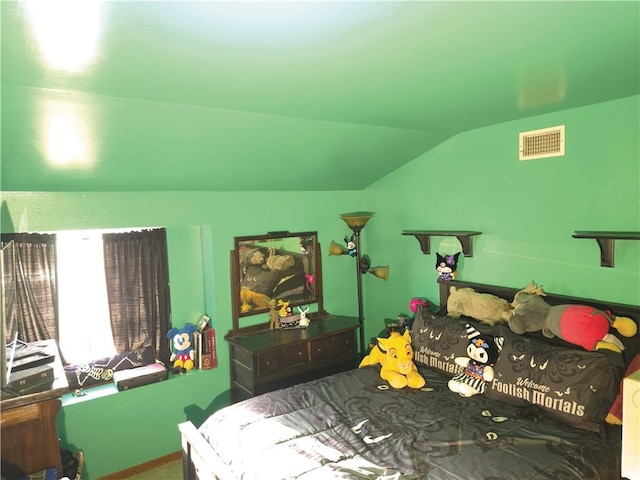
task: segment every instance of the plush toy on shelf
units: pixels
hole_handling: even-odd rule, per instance
[[[364,357],[359,366],[360,367],[381,364],[380,377],[385,380],[394,388],[398,389],[407,387],[419,389],[425,385],[425,381],[418,371],[413,361],[413,350],[411,346],[411,339],[409,331],[407,329],[402,335],[395,331],[390,334],[389,338],[377,338],[377,343],[368,355]]]
[[[519,292],[514,299],[514,311],[508,323],[511,330],[518,334],[537,331],[541,330],[544,336],[551,338],[556,336],[565,341],[579,346],[589,351],[605,349],[620,353],[624,348],[623,342],[609,331],[612,326],[621,336],[632,337],[637,333],[637,325],[633,320],[627,317],[617,317],[606,311],[602,311],[590,306],[582,305],[560,305],[552,306],[546,303],[541,296],[527,292]]]
[[[480,332],[476,329],[468,324],[466,324],[467,334],[469,341],[467,348],[467,353],[470,357],[455,357],[455,363],[463,367],[463,371],[459,373],[448,382],[448,386],[451,391],[458,393],[464,397],[468,397],[478,394],[484,393],[486,387],[486,383],[494,380],[494,366],[497,361],[504,342],[504,337],[494,337]]]
[[[171,349],[172,353],[170,359],[173,363],[174,370],[186,371],[191,370],[194,366],[194,348],[193,335],[196,330],[196,326],[190,323],[186,323],[182,329],[172,328],[168,331],[167,336],[171,342]]]
[[[277,303],[278,311],[278,315],[282,318],[292,315],[292,309],[289,301],[284,301],[280,299],[279,299]]]
[[[299,323],[301,327],[308,327],[310,323],[310,320],[307,314],[309,311],[310,307],[308,306],[304,309],[300,307],[296,307],[299,313]]]
[[[439,279],[446,281],[451,281],[456,279],[458,273],[457,268],[458,261],[460,254],[460,252],[452,255],[445,255],[443,256],[436,252],[437,257],[436,270],[439,275]]]

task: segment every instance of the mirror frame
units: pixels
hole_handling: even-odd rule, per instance
[[[231,288],[233,323],[233,329],[230,334],[268,328],[269,322],[259,324],[247,327],[240,327],[240,318],[267,313],[270,309],[266,307],[256,307],[248,311],[242,311],[242,300],[241,296],[243,269],[243,261],[241,251],[255,243],[260,250],[268,250],[270,242],[282,241],[295,238],[310,238],[309,250],[312,254],[311,260],[306,268],[305,272],[314,274],[314,292],[313,297],[290,300],[290,307],[318,304],[317,314],[324,315],[322,279],[322,262],[320,246],[316,231],[301,232],[275,231],[260,235],[234,237],[234,248],[231,252]],[[302,253],[301,243],[298,240],[299,252],[287,252],[298,255],[300,259],[304,259],[306,254]],[[285,300],[287,297],[275,297]],[[308,317],[313,320],[314,314]]]

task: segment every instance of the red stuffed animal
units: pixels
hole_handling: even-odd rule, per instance
[[[637,325],[632,319],[625,317],[617,317],[606,311],[602,311],[586,305],[563,305],[551,306],[546,303],[541,296],[527,292],[519,292],[514,299],[515,308],[508,323],[511,330],[518,334],[541,330],[544,335],[549,338],[556,336],[566,341],[580,346],[589,351],[604,349],[620,352],[624,349],[622,342],[609,332],[611,326],[621,335],[629,338],[637,333]]]

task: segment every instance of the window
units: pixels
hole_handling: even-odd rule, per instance
[[[161,228],[119,233],[99,231],[59,232],[55,234],[18,234],[2,235],[3,246],[10,242],[13,248],[3,250],[3,282],[7,332],[11,338],[17,331],[19,339],[30,342],[51,338],[57,338],[66,364],[98,359],[117,353],[123,353],[150,345],[160,360],[167,361],[170,351],[166,333],[170,326],[170,310],[166,231]]]
[[[59,346],[65,360],[72,364],[87,362],[93,359],[111,356],[117,354],[111,330],[106,282],[105,278],[102,233],[98,231],[69,231],[56,234],[56,245],[58,280],[59,341]]]

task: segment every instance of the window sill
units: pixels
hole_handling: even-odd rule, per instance
[[[107,397],[116,394],[127,393],[129,390],[119,391],[113,382],[109,382],[104,384],[94,385],[82,390],[85,395],[75,395],[74,391],[70,390],[61,397],[62,407],[74,405],[100,398]],[[198,375],[202,373],[215,370],[205,370],[195,369],[186,373],[180,374],[175,374],[169,371],[167,380],[160,382],[156,382],[146,385],[140,386],[130,390],[135,390],[141,388],[145,388],[164,383],[186,378],[194,375]]]

